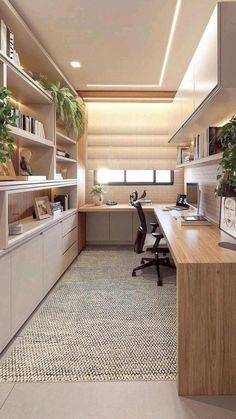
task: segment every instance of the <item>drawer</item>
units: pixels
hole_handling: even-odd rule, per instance
[[[64,254],[62,257],[63,263],[63,272],[65,271],[75,258],[78,254],[78,241],[76,241]]]
[[[65,236],[72,230],[76,227],[77,227],[78,219],[78,214],[76,213],[62,221],[62,234],[63,238]]]
[[[78,232],[78,228],[77,227],[72,230],[66,235],[62,238],[62,254],[63,254],[71,247],[73,243],[77,241]]]

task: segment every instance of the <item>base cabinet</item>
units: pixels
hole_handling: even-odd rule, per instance
[[[0,352],[8,342],[11,336],[10,311],[10,288],[11,280],[10,282],[11,274],[11,270],[10,255],[7,255],[0,259]]]
[[[35,308],[43,296],[43,238],[41,233],[40,235],[36,237],[14,250],[11,255],[12,263],[12,299],[11,303],[12,307],[12,333],[15,333]]]
[[[60,221],[31,239],[17,247],[6,255],[0,257],[0,353],[10,340],[27,319],[50,289],[72,262],[78,254],[78,239],[77,214],[73,214],[61,222]]]

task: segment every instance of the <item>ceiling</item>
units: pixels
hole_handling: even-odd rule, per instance
[[[215,0],[81,0],[42,0],[38,1],[26,0],[10,0],[11,2],[76,89],[81,90],[176,90],[178,87],[216,3]],[[166,52],[170,36],[173,19],[177,17],[176,24],[168,57]],[[80,60],[81,68],[73,69],[70,65],[70,61]],[[176,15],[178,5],[181,7]],[[96,84],[100,86],[88,86]]]

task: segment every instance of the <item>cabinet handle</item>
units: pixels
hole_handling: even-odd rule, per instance
[[[40,235],[43,235],[43,232],[41,232]]]

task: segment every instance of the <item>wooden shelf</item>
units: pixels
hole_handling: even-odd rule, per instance
[[[72,144],[76,145],[76,140],[74,140],[69,137],[58,131],[56,133],[57,144]]]
[[[224,153],[218,153],[198,160],[194,160],[188,163],[181,164],[176,166],[176,168],[181,168],[188,167],[197,166],[214,163],[218,161],[222,158],[223,154]]]
[[[10,181],[1,181],[0,184],[0,192],[3,192],[14,193],[18,191],[22,191],[22,192],[30,190],[41,190],[53,188],[57,188],[77,185],[77,179],[65,179],[61,180],[55,180],[35,181],[14,181],[16,180]]]
[[[77,208],[75,208],[65,211],[64,211],[60,214],[41,220],[36,220],[35,218],[34,220],[32,216],[26,218],[19,221],[23,226],[23,233],[19,235],[14,236],[8,235],[8,247],[12,246],[23,240],[28,238],[35,234],[40,232],[46,228],[47,228],[60,220],[62,220],[67,217],[77,212]]]
[[[25,146],[30,146],[43,147],[41,146],[50,147],[54,147],[54,146],[53,142],[44,138],[38,136],[29,132],[16,127],[10,127],[11,131],[11,134],[19,140],[20,145]]]
[[[57,156],[56,154],[56,161],[66,163],[76,163],[78,162],[74,159],[64,157],[60,156]]]

